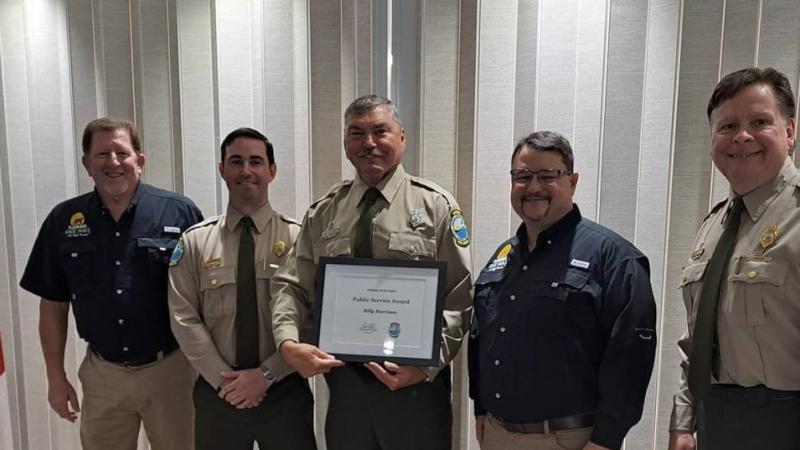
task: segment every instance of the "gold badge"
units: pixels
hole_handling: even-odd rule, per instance
[[[691,258],[692,260],[696,260],[700,258],[704,253],[704,248],[700,248],[691,254]]]
[[[777,239],[779,235],[779,230],[777,225],[769,225],[763,232],[760,238],[760,244],[763,249],[766,249],[774,244]]]
[[[221,266],[221,262],[222,262],[221,258],[213,258],[203,262],[203,268],[216,268]]]
[[[279,257],[281,256],[286,252],[287,248],[287,243],[282,240],[278,240],[274,243],[273,247],[273,251],[274,255]]]

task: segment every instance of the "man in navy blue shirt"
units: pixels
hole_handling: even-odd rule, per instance
[[[470,333],[469,352],[470,395],[475,404],[477,438],[483,450],[578,448],[586,450],[619,449],[628,431],[640,418],[655,355],[655,303],[649,280],[649,260],[629,242],[607,228],[582,217],[572,199],[579,176],[573,172],[573,153],[568,140],[556,133],[543,131],[531,134],[518,143],[512,155],[511,186],[511,206],[523,221],[514,237],[501,244],[479,276],[474,289],[475,315]]]
[[[139,182],[145,160],[138,135],[132,123],[101,118],[90,122],[85,128],[82,141],[84,166],[95,185],[94,190],[61,203],[52,210],[42,225],[20,284],[25,289],[41,297],[39,330],[47,370],[49,403],[59,416],[73,422],[81,415],[80,435],[83,449],[136,449],[140,425],[142,423],[153,450],[193,449],[193,411],[191,395],[194,375],[170,330],[167,302],[167,272],[170,256],[181,232],[202,219],[202,214],[189,198]],[[78,374],[83,390],[83,401],[79,407],[77,395],[63,368],[70,304],[73,309],[78,333],[89,345]]]

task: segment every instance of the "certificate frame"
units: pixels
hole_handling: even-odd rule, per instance
[[[314,343],[322,350],[344,361],[351,362],[391,362],[401,365],[424,366],[438,366],[440,359],[442,316],[447,262],[438,261],[397,260],[343,257],[319,257],[315,301],[313,307],[314,329]]]

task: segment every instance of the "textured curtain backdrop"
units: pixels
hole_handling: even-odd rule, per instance
[[[622,233],[649,255],[658,307],[660,349],[642,420],[627,437],[626,450],[665,449],[672,394],[678,383],[679,359],[675,341],[686,328],[684,307],[676,285],[694,233],[711,204],[727,195],[727,185],[710,163],[705,104],[720,75],[749,65],[774,66],[788,74],[796,89],[800,70],[800,5],[794,0],[402,0],[0,0],[0,275],[0,320],[6,372],[0,376],[0,447],[26,450],[79,448],[77,427],[56,417],[47,404],[45,372],[37,332],[38,300],[16,287],[39,225],[55,203],[92,188],[80,164],[80,135],[86,122],[100,115],[131,118],[142,128],[147,159],[145,180],[187,194],[209,215],[221,212],[228,198],[216,172],[219,139],[236,126],[251,126],[263,130],[275,144],[278,176],[269,192],[275,209],[300,218],[311,201],[353,172],[341,149],[342,110],[354,97],[374,90],[395,97],[410,132],[406,169],[436,181],[456,195],[472,228],[475,269],[479,270],[497,244],[511,234],[519,223],[508,203],[509,154],[517,139],[539,128],[561,132],[573,142],[580,179],[576,199],[584,214]],[[463,356],[458,358],[453,375],[454,448],[475,449]],[[71,325],[65,365],[72,380],[86,348]],[[327,398],[323,381],[315,380],[318,428],[323,426]]]

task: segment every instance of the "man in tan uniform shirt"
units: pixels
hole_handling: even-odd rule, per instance
[[[209,218],[186,231],[171,259],[169,295],[172,329],[184,353],[200,375],[194,390],[196,417],[196,449],[251,450],[255,440],[261,449],[316,449],[313,432],[312,415],[313,402],[307,382],[282,360],[274,345],[269,304],[269,283],[276,269],[286,256],[299,231],[298,222],[274,211],[268,202],[268,186],[276,174],[272,145],[261,133],[249,128],[240,128],[230,133],[222,143],[219,171],[229,190],[229,204],[225,215]],[[241,324],[237,309],[237,279],[241,235],[248,220],[252,220],[255,263],[255,300],[257,304],[258,335],[247,342],[237,343],[237,329]],[[241,356],[240,345],[257,346],[258,362],[249,367],[236,367]]]
[[[689,332],[678,342],[684,359],[680,388],[675,396],[670,427],[670,449],[694,449],[695,443],[692,432],[697,430],[699,449],[757,449],[786,450],[800,448],[800,266],[800,176],[790,157],[795,143],[795,104],[788,78],[773,69],[749,68],[727,75],[717,85],[708,106],[711,129],[711,155],[715,165],[730,182],[730,198],[714,207],[697,234],[688,263],[683,270],[682,287],[689,318]],[[730,212],[735,197],[743,200],[744,208],[730,259],[722,278],[716,317],[716,345],[713,353],[710,391],[697,401],[688,383],[692,359],[692,342],[699,305],[710,300],[700,296],[710,261],[727,221],[732,220]]]
[[[336,186],[308,210],[295,247],[272,281],[273,331],[283,357],[305,377],[325,372],[331,395],[326,427],[326,441],[329,449],[449,449],[452,423],[449,364],[458,351],[469,324],[471,314],[469,237],[459,208],[452,196],[434,183],[407,174],[400,163],[405,146],[405,136],[394,105],[386,98],[370,95],[355,100],[345,112],[344,146],[346,155],[356,169],[357,177]],[[374,258],[414,260],[441,260],[447,262],[440,362],[438,366],[423,368],[391,364],[345,364],[314,346],[301,343],[300,329],[313,302],[318,257],[353,255],[357,244],[355,237],[361,202],[369,188],[378,188],[371,234],[371,251]]]

